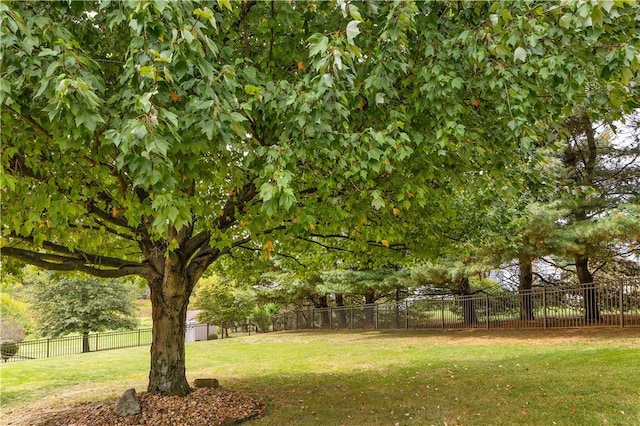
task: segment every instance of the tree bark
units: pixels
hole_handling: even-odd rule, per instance
[[[88,332],[84,332],[82,335],[82,353],[86,353],[90,352],[90,347],[89,334]]]
[[[596,289],[593,280],[593,276],[589,270],[588,265],[589,257],[584,255],[577,255],[575,259],[576,265],[576,269],[579,280],[583,288],[584,296],[585,319],[589,322],[596,322],[600,321],[600,315]]]
[[[519,258],[519,286],[518,286],[520,301],[520,320],[526,321],[530,320],[534,320],[533,301],[531,292],[533,281],[533,269],[532,260],[527,257],[523,256]]]
[[[340,293],[339,293],[335,295],[336,305],[339,309],[338,308],[339,327],[342,328],[347,328],[347,312],[345,308],[344,310],[344,295]]]
[[[365,319],[365,324],[370,326],[375,327],[374,321],[375,305],[375,292],[372,290],[365,292],[365,303],[364,307]]]
[[[320,309],[321,315],[321,326],[329,328],[330,324],[330,319],[327,294],[319,296],[319,301],[316,306],[316,308]]]
[[[149,393],[184,396],[191,390],[186,378],[185,359],[185,339],[187,306],[193,285],[189,283],[181,272],[180,268],[166,267],[164,276],[160,279],[150,283],[151,292],[153,327],[152,331],[151,362],[148,389]]]
[[[401,323],[400,310],[399,302],[400,298],[400,288],[396,288],[395,295],[395,328],[403,328]]]
[[[460,282],[458,286],[458,291],[461,297],[460,300],[460,304],[462,308],[463,314],[463,322],[465,326],[475,327],[478,324],[474,301],[471,295],[471,290],[469,280],[466,276]]]

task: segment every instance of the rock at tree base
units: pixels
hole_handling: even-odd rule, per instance
[[[219,384],[218,380],[214,378],[208,378],[204,379],[196,379],[194,382],[194,387],[197,388],[216,388],[220,385]]]
[[[141,411],[140,403],[134,388],[125,391],[116,403],[116,405],[113,411],[116,416],[122,417],[139,414]]]

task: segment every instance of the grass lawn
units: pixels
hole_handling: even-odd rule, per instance
[[[187,371],[190,382],[199,377],[217,377],[223,386],[264,399],[268,406],[265,418],[252,421],[247,425],[431,425],[636,425],[640,424],[640,329],[612,329],[582,330],[473,330],[441,332],[282,332],[187,344]],[[145,389],[148,370],[148,348],[133,348],[73,356],[4,364],[0,366],[2,412],[6,416],[12,411],[41,409],[57,404],[115,398],[128,388]]]
[[[152,328],[152,312],[151,303],[150,299],[137,299],[136,304],[138,311],[139,324],[138,325],[139,328]]]

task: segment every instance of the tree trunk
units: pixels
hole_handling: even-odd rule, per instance
[[[402,323],[401,325],[400,308],[399,302],[400,298],[400,289],[396,287],[395,296],[395,328],[403,328]]]
[[[461,306],[463,311],[463,322],[465,326],[474,327],[478,324],[473,297],[471,294],[471,290],[469,280],[466,276],[460,282],[458,287],[458,291],[461,296],[460,301]]]
[[[86,353],[90,352],[90,348],[89,333],[87,332],[83,332],[82,337],[82,353]]]
[[[523,256],[519,258],[519,284],[518,288],[520,297],[520,320],[534,320],[533,301],[531,292],[533,281],[533,268],[531,259]]]
[[[576,269],[579,280],[583,288],[584,296],[585,319],[589,322],[596,322],[600,321],[600,315],[596,289],[593,280],[593,276],[589,270],[588,265],[589,258],[584,255],[577,255],[575,259],[576,265]]]
[[[344,298],[343,294],[336,294],[335,297],[336,302],[336,306],[340,308],[339,310],[338,308],[339,327],[342,328],[347,328],[347,311],[344,307]]]
[[[176,395],[183,396],[191,392],[186,378],[185,363],[185,346],[186,316],[190,293],[193,286],[185,281],[186,279],[180,271],[167,266],[163,279],[150,283],[151,293],[153,326],[152,330],[151,365],[149,377],[148,392],[165,395]]]
[[[329,328],[330,324],[330,321],[328,305],[328,299],[326,294],[319,297],[319,301],[316,306],[316,308],[320,309],[321,315],[321,327],[325,327]]]
[[[372,289],[364,294],[365,298],[365,303],[364,307],[365,319],[365,324],[370,326],[375,327],[374,321],[375,305],[375,292]]]

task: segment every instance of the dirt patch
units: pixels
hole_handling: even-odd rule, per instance
[[[118,417],[113,414],[115,401],[82,404],[76,406],[53,408],[45,408],[39,411],[29,407],[12,412],[5,420],[7,426],[88,426],[175,425],[188,426],[237,424],[245,420],[262,416],[266,404],[239,393],[218,386],[218,388],[198,388],[185,397],[170,396],[168,397],[143,393],[139,395],[142,412],[137,416]]]

